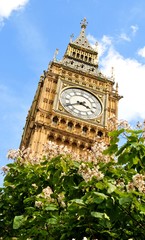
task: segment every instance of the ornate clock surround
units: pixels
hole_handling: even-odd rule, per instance
[[[107,93],[103,93],[99,91],[95,90],[95,89],[90,87],[90,88],[81,84],[82,83],[76,84],[74,83],[60,78],[59,77],[57,86],[56,95],[54,100],[53,109],[54,111],[65,116],[67,115],[71,117],[72,118],[76,118],[73,114],[69,113],[62,104],[60,100],[61,96],[61,93],[66,89],[72,88],[76,88],[81,89],[88,92],[93,95],[100,101],[102,108],[101,112],[98,116],[88,119],[90,118],[86,119],[86,122],[87,121],[96,125],[106,126],[105,125],[106,119],[107,117],[104,110],[106,108],[107,102]],[[82,118],[81,121],[85,120],[85,119]]]

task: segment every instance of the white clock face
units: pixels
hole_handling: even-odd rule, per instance
[[[87,119],[91,119],[95,118],[102,113],[102,106],[100,102],[96,96],[85,90],[78,88],[69,88],[62,91],[60,98],[61,103],[66,110],[67,111],[73,115],[80,118]]]

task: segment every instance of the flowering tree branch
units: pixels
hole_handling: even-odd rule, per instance
[[[70,151],[67,147],[59,146],[52,142],[48,142],[44,147],[43,156],[35,156],[31,149],[10,150],[7,158],[11,158],[15,161],[2,168],[5,176],[4,182],[4,186],[0,191],[0,223],[2,231],[0,233],[1,239],[52,239],[61,240],[69,239],[82,240],[97,239],[120,240],[137,239],[144,240],[145,192],[145,144],[144,146],[145,130],[144,123],[137,123],[136,129],[132,129],[126,121],[118,122],[114,119],[111,119],[113,125],[115,123],[118,128],[110,133],[110,145],[106,146],[104,142],[100,140],[95,142],[91,150],[84,149],[80,155]],[[120,139],[123,134],[123,141]]]

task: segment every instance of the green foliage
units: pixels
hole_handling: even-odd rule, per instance
[[[4,186],[0,191],[0,235],[1,239],[42,239],[65,240],[72,239],[81,240],[84,236],[88,239],[111,240],[144,239],[145,231],[145,226],[144,224],[145,218],[145,149],[144,140],[140,131],[120,129],[110,133],[111,140],[110,145],[104,152],[104,159],[106,154],[110,156],[110,161],[106,162],[87,162],[74,160],[69,156],[60,155],[51,159],[44,157],[39,163],[33,164],[30,162],[22,163],[19,158],[14,163],[6,165],[9,169],[4,180]],[[96,163],[103,177],[99,179],[97,175],[93,175],[87,181],[84,174],[90,174],[88,169],[92,170]],[[127,140],[119,148],[119,138],[123,133]]]

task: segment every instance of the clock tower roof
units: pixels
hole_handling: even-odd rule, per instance
[[[77,40],[72,41],[72,40],[71,38],[71,43],[74,45],[85,48],[92,51],[95,51],[91,46],[88,40],[87,39],[85,30],[87,26],[88,23],[85,17],[81,22],[80,25],[81,23],[81,30],[79,36],[75,39]]]

